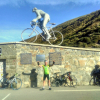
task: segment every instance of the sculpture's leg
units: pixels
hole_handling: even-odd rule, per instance
[[[46,14],[43,21],[43,25],[42,29],[44,32],[44,34],[47,34],[47,38],[48,40],[51,36],[49,33],[47,27],[46,29],[46,25],[50,20],[48,13],[47,16]]]

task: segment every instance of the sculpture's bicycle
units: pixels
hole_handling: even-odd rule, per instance
[[[25,42],[27,42],[29,40],[35,42],[36,41],[38,36],[40,35],[45,42],[46,40],[46,35],[41,35],[43,34],[39,32],[36,28],[38,26],[39,28],[40,23],[32,22],[31,23],[32,28],[26,28],[26,29],[22,31],[21,36],[22,40]],[[62,33],[58,31],[54,31],[52,28],[53,25],[55,25],[55,23],[50,23],[51,25],[51,27],[46,27],[50,29],[48,30],[50,35],[51,35],[50,39],[46,42],[49,42],[49,44],[54,45],[61,45],[63,41],[63,37]]]
[[[17,90],[21,88],[22,84],[22,82],[20,78],[16,78],[21,75],[18,75],[17,73],[15,74],[11,77],[10,78],[6,78],[6,77],[8,74],[2,76],[1,80],[0,81],[0,89],[10,88],[8,87],[10,86],[13,90]]]

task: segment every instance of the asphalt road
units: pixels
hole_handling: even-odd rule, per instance
[[[100,100],[100,87],[98,86],[77,86],[76,88],[70,87],[53,87],[52,90],[48,90],[48,87],[45,88],[45,90],[41,91],[40,88],[22,88],[18,90],[14,90],[10,89],[0,90],[0,100]]]

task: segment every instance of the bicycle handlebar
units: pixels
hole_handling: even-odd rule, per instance
[[[35,26],[33,25],[38,26],[41,24],[39,22],[35,22],[31,21],[30,24],[31,26]]]
[[[35,28],[37,28],[35,27],[40,25],[40,23],[39,22],[35,22],[31,21],[30,24],[33,29],[33,25],[35,30]]]
[[[16,72],[14,76],[16,76],[16,77],[21,75],[17,73]]]
[[[31,20],[30,25],[32,25],[32,26],[37,24],[38,23],[32,21]]]
[[[62,75],[66,75],[67,73],[67,75],[71,74],[71,71],[65,73]]]

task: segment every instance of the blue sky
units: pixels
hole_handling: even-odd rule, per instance
[[[74,18],[88,14],[95,11],[100,10],[100,0],[0,0],[0,43],[3,42],[16,42],[21,41],[21,32],[26,28],[30,28],[30,21],[36,17],[35,13],[32,12],[32,9],[35,7],[42,10],[46,12],[50,15],[50,22],[53,22],[57,24],[55,25],[58,25],[64,22]],[[46,25],[49,26],[49,24]]]

